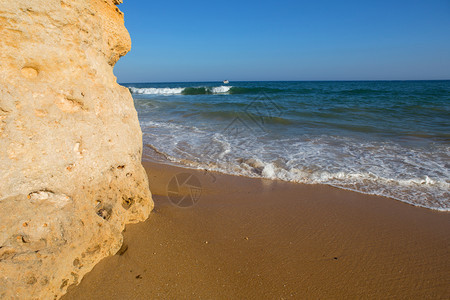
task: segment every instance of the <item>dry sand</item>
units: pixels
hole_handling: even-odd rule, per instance
[[[147,222],[127,226],[123,246],[119,254],[105,259],[86,275],[79,286],[71,287],[64,299],[172,299],[176,298],[225,299],[348,298],[450,298],[450,214],[416,207],[388,198],[366,195],[322,185],[306,185],[225,175],[203,171],[183,169],[158,163],[145,163],[156,206]],[[194,174],[202,186],[200,198],[194,206],[181,208],[171,204],[167,197],[167,186],[173,176],[180,173]],[[189,193],[185,188],[179,193]]]

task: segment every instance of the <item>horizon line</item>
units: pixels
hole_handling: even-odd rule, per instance
[[[286,82],[391,82],[420,81],[450,81],[450,79],[376,79],[370,80],[371,79],[367,80],[234,80],[236,81],[231,80],[228,82]],[[117,83],[122,84],[143,83],[141,84],[148,83],[156,83],[154,84],[161,83],[211,83],[224,82],[221,80],[215,80],[211,81],[147,81],[125,82],[121,82],[117,81]]]

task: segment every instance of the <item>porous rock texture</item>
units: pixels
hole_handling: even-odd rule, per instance
[[[122,14],[117,7],[119,0],[1,0],[0,8],[0,299],[51,299],[60,297],[70,284],[75,284],[103,258],[116,253],[122,245],[122,234],[125,224],[145,220],[153,207],[146,174],[141,164],[142,136],[132,98],[128,90],[117,84],[112,67],[130,48],[131,43]]]

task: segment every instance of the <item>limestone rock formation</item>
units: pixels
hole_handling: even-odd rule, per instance
[[[119,58],[129,51],[131,42],[124,24],[123,15],[117,7],[119,0],[1,0],[0,5],[0,281],[0,299],[54,299],[64,294],[68,286],[79,281],[101,259],[118,251],[122,242],[122,231],[126,223],[142,221],[147,218],[153,206],[145,172],[141,164],[142,136],[132,98],[128,90],[116,83],[112,68]]]

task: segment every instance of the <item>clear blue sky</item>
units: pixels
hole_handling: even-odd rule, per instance
[[[125,0],[119,7],[125,14],[125,22],[132,39],[132,50],[118,62],[114,70],[119,82],[164,82],[187,81],[214,81],[227,79],[231,81],[262,80],[373,80],[450,79],[450,0],[338,1],[334,0],[302,1],[298,0],[258,1],[249,0],[209,1],[196,0],[152,1]]]

